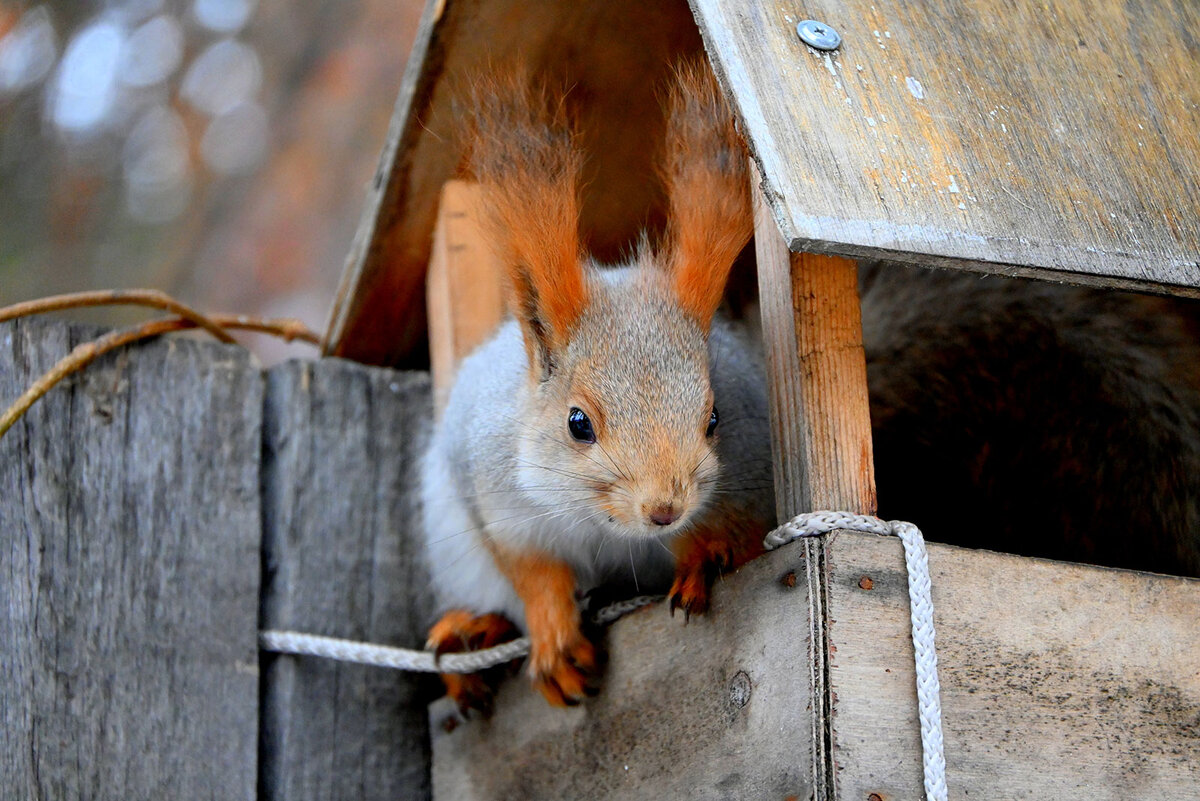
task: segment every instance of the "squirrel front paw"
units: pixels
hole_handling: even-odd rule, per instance
[[[675,578],[669,593],[669,609],[672,617],[677,609],[683,609],[685,621],[689,621],[692,614],[702,615],[709,610],[712,583],[722,570],[715,562],[701,561],[685,565],[681,563],[677,566]]]
[[[693,614],[704,614],[709,610],[712,585],[718,576],[736,569],[763,552],[761,534],[752,529],[745,531],[722,531],[716,532],[701,530],[689,532],[681,536],[674,544],[673,550],[676,556],[675,578],[669,594],[669,608],[672,615],[681,608],[684,612],[686,622]]]
[[[535,688],[539,690],[551,705],[563,707],[577,705],[587,696],[596,695],[597,658],[596,647],[579,631],[574,631],[559,643],[535,640],[532,644],[528,670]]]
[[[521,634],[506,617],[494,613],[477,616],[465,610],[459,609],[447,612],[430,630],[426,646],[438,656],[448,653],[481,650],[515,639]],[[465,718],[473,708],[485,718],[492,713],[495,687],[508,671],[508,667],[503,665],[473,674],[440,674],[448,696],[453,700]]]

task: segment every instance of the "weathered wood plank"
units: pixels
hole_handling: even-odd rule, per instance
[[[291,362],[270,370],[267,382],[264,451],[264,626],[419,648],[429,621],[428,588],[419,536],[415,472],[431,413],[428,377],[327,360],[315,363]],[[428,799],[428,744],[424,706],[430,696],[419,676],[319,659],[269,655],[264,657],[262,797],[285,799]]]
[[[414,163],[403,155],[421,134],[416,123],[429,100],[432,80],[438,75],[442,47],[433,36],[445,6],[444,0],[428,0],[419,23],[377,168],[367,194],[359,224],[347,258],[332,307],[322,350],[327,354],[346,356],[377,364],[396,364],[418,347],[425,334],[422,271],[411,268],[412,256],[402,248],[390,247],[386,236],[402,211],[409,189],[404,185]],[[448,177],[453,165],[427,155],[414,166]],[[422,182],[417,202],[433,204],[437,199],[429,182]],[[414,243],[417,262],[422,262],[421,242]],[[415,213],[421,215],[421,204]]]
[[[1197,296],[1200,292],[1200,102],[1200,50],[1193,33],[1200,28],[1200,3],[1069,0],[1061,3],[936,0],[912,3],[874,3],[867,0],[821,0],[803,5],[691,0],[715,68],[734,101],[769,188],[769,199],[790,248],[854,257],[883,257],[927,264]],[[838,29],[844,44],[832,54],[819,53],[800,42],[795,25],[807,15]]]
[[[935,607],[950,797],[1061,799],[1083,794],[1099,801],[1151,801],[1197,797],[1200,777],[1200,581],[1091,567],[934,545],[929,550]],[[859,801],[875,794],[884,799],[921,798],[922,778],[907,588],[902,547],[898,540],[841,532],[829,545],[830,684],[834,697],[832,732],[838,800]]]
[[[551,709],[523,676],[509,680],[501,689],[493,719],[464,722],[448,731],[441,724],[455,713],[446,698],[431,707],[435,798],[447,801],[531,801],[582,798],[659,799],[807,799],[813,796],[813,709],[809,629],[819,617],[807,592],[805,548],[798,545],[759,559],[717,585],[713,612],[686,625],[660,605],[643,610],[611,627],[607,640],[610,657],[600,695],[573,709]]]
[[[255,798],[258,715],[259,465],[262,379],[245,350],[175,339],[104,357],[51,391],[0,442],[0,716],[0,783],[4,797],[68,799]],[[32,321],[0,325],[0,404],[6,404],[93,330]]]
[[[842,259],[787,251],[760,191],[755,192],[755,235],[765,356],[767,365],[772,426],[777,513],[781,522],[803,511],[833,509],[873,515],[876,506],[866,368],[855,263]]]
[[[505,315],[502,279],[505,270],[484,237],[479,216],[480,191],[476,184],[460,181],[450,181],[443,187],[428,270],[426,295],[429,323],[430,369],[433,391],[434,413],[438,417],[448,398],[459,362],[493,333]]]

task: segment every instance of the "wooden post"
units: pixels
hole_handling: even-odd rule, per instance
[[[268,373],[263,438],[263,626],[417,648],[421,646],[431,616],[417,501],[417,472],[429,419],[429,386],[424,376],[333,361],[283,363]],[[424,676],[315,658],[268,654],[263,657],[260,801],[350,798],[360,801],[427,801],[429,792]]]
[[[781,522],[803,511],[831,509],[873,515],[876,505],[866,370],[855,263],[846,259],[788,251],[761,191],[755,191],[755,234],[764,340],[769,386],[777,509]]]
[[[434,414],[439,417],[448,397],[458,363],[496,329],[504,315],[501,266],[481,233],[477,209],[480,197],[479,186],[461,181],[449,181],[443,186],[427,279],[427,300],[431,370],[434,396]]]
[[[839,510],[874,515],[876,504],[866,369],[855,263],[845,259],[788,251],[761,189],[754,191],[756,251],[771,421],[777,515],[780,523],[804,511]],[[804,539],[805,571],[810,598],[808,663],[813,714],[811,765],[815,799],[835,799],[835,774],[830,725],[833,697],[829,684],[830,658],[827,571],[824,542]],[[763,185],[755,164],[751,165],[756,187]]]
[[[208,798],[255,799],[258,717],[259,465],[263,378],[246,350],[176,338],[110,354],[53,388],[0,441],[0,757],[0,795],[6,798],[89,799]],[[95,329],[31,320],[0,325],[0,405],[5,405]]]

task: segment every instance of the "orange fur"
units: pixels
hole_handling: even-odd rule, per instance
[[[668,245],[673,286],[682,307],[706,332],[720,303],[731,266],[751,236],[753,225],[747,158],[729,110],[709,68],[702,61],[680,67],[670,94],[665,163],[661,173],[669,200]]]
[[[446,612],[430,630],[426,645],[438,655],[473,650],[481,650],[516,638],[520,634],[513,624],[501,615],[495,613],[476,616],[466,610],[456,609]],[[485,674],[440,674],[448,694],[465,716],[472,708],[486,715],[490,715],[495,683],[504,672],[493,669]]]
[[[531,363],[566,345],[573,325],[588,302],[578,230],[579,203],[578,184],[583,158],[565,118],[562,103],[552,104],[546,91],[532,86],[526,71],[518,69],[501,78],[492,78],[476,86],[468,168],[483,190],[483,223],[507,270],[510,309],[523,326]]]
[[[669,596],[670,610],[683,609],[686,617],[705,613],[709,608],[712,583],[718,575],[732,571],[763,553],[762,539],[764,532],[752,524],[739,525],[735,520],[727,520],[724,528],[716,529],[699,528],[689,531],[676,538],[672,544],[672,550],[676,557],[676,574]]]
[[[528,670],[534,684],[553,706],[575,705],[591,692],[590,680],[596,666],[595,648],[582,633],[580,616],[575,598],[576,585],[572,569],[563,561],[538,551],[509,549],[495,544],[488,545],[499,567],[512,584],[525,607],[527,633],[531,642]]]

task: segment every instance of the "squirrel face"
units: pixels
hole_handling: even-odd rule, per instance
[[[716,419],[708,371],[707,335],[733,262],[750,237],[752,226],[747,157],[710,71],[698,63],[680,67],[667,97],[665,144],[659,176],[668,202],[668,227],[660,243],[643,242],[631,266],[602,270],[584,257],[578,228],[580,174],[584,159],[565,113],[565,105],[517,74],[506,82],[478,86],[469,167],[482,189],[484,225],[506,270],[509,308],[521,326],[530,378],[521,408],[524,427],[517,466],[522,491],[550,509],[572,500],[589,504],[598,522],[610,521],[619,532],[639,536],[683,531],[712,494],[719,470],[715,449]]]
[[[638,267],[588,272],[588,301],[561,352],[551,354],[553,365],[545,379],[531,381],[528,414],[518,460],[520,484],[539,503],[551,507],[567,498],[590,507],[599,523],[610,523],[614,533],[630,536],[660,536],[682,531],[705,505],[717,481],[720,467],[715,449],[718,425],[709,378],[705,332],[681,309],[663,269],[650,263]]]

